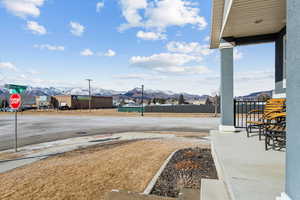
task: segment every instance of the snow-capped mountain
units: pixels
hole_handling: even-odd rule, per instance
[[[67,95],[88,95],[89,93],[88,89],[86,88],[79,87],[67,88],[62,87],[58,88],[52,87],[45,88],[39,87],[28,87],[26,91],[26,94],[27,98],[32,99],[36,96],[44,96]],[[139,88],[135,88],[131,90],[127,91],[122,91],[108,90],[100,88],[95,88],[95,87],[91,89],[92,95],[99,96],[113,96],[116,98],[141,98],[141,89]],[[166,99],[171,98],[178,98],[180,94],[181,93],[175,93],[171,91],[166,91],[148,89],[144,91],[144,98],[148,99],[157,98],[162,98]],[[202,96],[185,93],[184,94],[185,99],[198,99],[202,97]],[[0,96],[2,96],[9,95],[9,91],[3,87],[0,86]]]

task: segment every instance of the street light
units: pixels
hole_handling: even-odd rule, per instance
[[[85,79],[88,81],[89,93],[89,112],[91,112],[91,86],[90,81],[91,83],[92,79]]]
[[[141,112],[141,116],[144,116],[144,107],[143,103],[144,97],[144,86],[143,84],[141,90],[142,88],[142,94],[141,103],[142,107]]]

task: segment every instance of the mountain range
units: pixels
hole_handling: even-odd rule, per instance
[[[88,89],[79,87],[69,88],[62,88],[50,87],[46,88],[38,87],[28,87],[26,91],[26,98],[33,100],[35,96],[44,96],[67,95],[88,95],[89,93]],[[140,98],[142,97],[142,93],[141,89],[137,88],[128,91],[124,91],[108,90],[100,88],[91,88],[92,95],[97,96],[112,96],[116,99],[129,99]],[[146,99],[161,98],[165,99],[176,98],[176,99],[182,94],[186,100],[195,99],[203,99],[209,96],[207,95],[198,95],[186,93],[174,93],[176,92],[169,91],[153,90],[149,89],[144,91],[144,98]],[[9,95],[9,91],[3,87],[0,86],[0,97],[3,98]]]
[[[34,101],[35,96],[44,96],[67,95],[88,95],[89,93],[88,89],[80,87],[66,88],[60,87],[62,88],[50,87],[46,88],[38,87],[28,87],[26,91],[26,97],[27,101]],[[178,99],[181,94],[184,96],[185,100],[197,100],[206,99],[210,95],[198,95],[186,93],[177,93],[170,91],[153,90],[149,89],[144,91],[144,98],[147,99],[159,98],[166,99]],[[135,88],[131,90],[127,91],[122,91],[110,90],[99,88],[92,88],[92,95],[99,96],[113,96],[115,100],[122,99],[133,99],[137,98],[137,99],[142,97],[142,92],[140,88]],[[272,91],[264,91],[252,93],[243,97],[249,98],[250,97],[256,97],[260,94],[264,93],[268,94],[272,97]],[[0,98],[5,98],[9,95],[9,91],[3,87],[0,86]]]

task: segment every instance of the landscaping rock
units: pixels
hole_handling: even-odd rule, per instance
[[[203,149],[196,147],[198,148],[193,148],[183,149],[176,152],[164,170],[153,189],[151,193],[155,195],[173,197],[177,198],[179,193],[183,188],[187,188],[196,189],[200,190],[202,178],[209,179],[217,179],[217,173],[211,153],[211,149]]]

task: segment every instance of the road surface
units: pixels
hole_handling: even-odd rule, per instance
[[[155,118],[157,117],[149,117],[145,118],[139,117],[109,117],[105,116],[101,117],[89,116],[63,116],[23,115],[19,115],[18,131],[19,145],[22,146],[26,145],[52,141],[66,138],[83,136],[87,135],[104,134],[117,133],[135,131],[206,131],[217,128],[219,120],[218,118],[185,118],[163,117]],[[13,148],[14,142],[14,117],[13,113],[8,115],[0,115],[0,150],[3,150]]]

